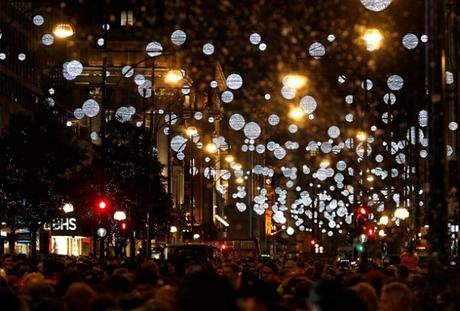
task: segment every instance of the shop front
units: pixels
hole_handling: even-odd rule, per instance
[[[63,218],[55,219],[51,227],[50,234],[50,253],[61,255],[76,256],[84,256],[88,255],[92,252],[91,245],[92,247],[90,230],[85,226],[84,222],[78,219],[74,215],[70,215]]]

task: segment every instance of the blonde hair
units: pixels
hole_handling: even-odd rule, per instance
[[[376,291],[370,284],[362,282],[362,283],[357,284],[351,288],[358,296],[364,303],[366,306],[368,311],[378,311],[378,296]]]
[[[390,310],[393,311],[411,311],[413,308],[413,302],[414,300],[412,292],[406,284],[399,282],[390,282],[392,283],[385,284],[382,289],[380,303],[381,310],[384,311]]]

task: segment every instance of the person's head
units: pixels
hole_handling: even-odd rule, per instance
[[[406,266],[402,265],[398,265],[397,268],[397,276],[402,279],[405,280],[407,280],[409,276],[409,270]]]
[[[112,310],[116,309],[117,306],[116,301],[112,296],[108,295],[97,295],[91,300],[90,305],[90,311],[105,311]]]
[[[89,309],[91,300],[95,297],[96,293],[94,291],[89,285],[82,283],[73,283],[68,289],[64,297],[64,302],[68,311],[80,311]]]
[[[351,288],[366,305],[368,311],[378,311],[378,296],[376,291],[370,284],[362,282],[357,284]]]
[[[232,311],[236,309],[236,304],[234,292],[229,283],[224,278],[213,271],[207,270],[196,271],[185,276],[178,291],[178,300],[179,309],[183,311],[213,311],[217,310],[222,311]]]
[[[272,263],[266,263],[261,267],[260,274],[261,280],[265,282],[271,282],[276,272],[276,266]]]
[[[17,295],[6,289],[0,289],[0,298],[2,311],[3,310],[19,311],[24,310],[23,305],[21,301],[18,297]]]
[[[383,286],[380,299],[380,307],[382,311],[408,311],[412,310],[413,304],[413,294],[411,290],[404,283],[398,282],[391,282]]]
[[[222,270],[222,275],[229,280],[232,281],[238,278],[239,274],[239,267],[235,264],[231,263],[227,263],[223,265]]]
[[[14,259],[12,255],[8,254],[5,254],[3,258],[2,265],[5,271],[7,271],[7,272],[13,269],[14,265]]]
[[[356,293],[352,291],[344,289],[341,284],[335,281],[327,281],[321,280],[313,283],[311,290],[310,289],[309,302],[313,311],[326,311],[347,310],[362,311],[366,310],[366,306]]]

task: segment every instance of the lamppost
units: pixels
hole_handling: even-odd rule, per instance
[[[356,138],[361,142],[363,146],[362,169],[362,192],[361,203],[366,204],[367,198],[367,189],[366,185],[367,175],[367,165],[368,149],[369,149],[368,142],[368,136],[367,132],[369,127],[367,119],[368,117],[369,104],[368,101],[368,91],[370,87],[368,83],[367,70],[367,62],[366,65],[366,70],[364,79],[363,83],[364,95],[364,102],[362,114],[362,124],[363,130],[357,132]],[[377,50],[382,46],[383,37],[381,33],[378,29],[374,28],[368,28],[362,36],[362,39],[365,43],[367,51],[372,52]]]
[[[193,149],[194,137],[196,137],[198,133],[196,127],[191,126],[186,129],[186,133],[189,138],[190,144],[189,174],[190,178],[190,198],[189,202],[190,214],[191,231],[192,237],[194,234],[194,189],[193,184],[195,172]]]

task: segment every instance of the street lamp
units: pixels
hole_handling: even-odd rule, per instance
[[[235,182],[239,184],[245,183],[244,182],[244,178],[240,177],[239,177],[235,179]]]
[[[400,207],[395,210],[394,216],[399,219],[403,220],[409,217],[409,211],[404,207]]]
[[[218,148],[216,144],[214,143],[208,143],[205,148],[207,152],[213,154],[217,152],[218,150]]]
[[[380,217],[378,224],[384,226],[388,225],[389,221],[389,217],[385,215],[384,215]]]
[[[191,232],[193,235],[194,231],[194,194],[193,179],[195,171],[194,168],[193,143],[193,137],[197,135],[198,131],[196,127],[190,126],[186,128],[186,133],[187,135],[190,139],[190,159],[189,163],[190,185],[190,214]]]
[[[196,127],[190,126],[191,127],[187,127],[186,131],[186,135],[191,138],[194,136],[196,136],[198,132]]]
[[[291,108],[291,110],[289,112],[289,117],[295,120],[300,120],[304,115],[304,111],[299,107],[294,107],[296,108]]]
[[[283,83],[284,85],[295,89],[299,89],[303,87],[306,84],[307,80],[305,76],[298,74],[287,74],[283,79]]]
[[[169,83],[170,84],[175,84],[182,80],[184,78],[183,73],[181,70],[177,69],[172,69],[168,71],[165,77],[165,82]]]
[[[73,36],[75,32],[74,29],[70,23],[65,22],[56,24],[53,30],[53,34],[57,37],[63,39]]]
[[[358,131],[356,135],[356,137],[359,141],[363,142],[366,141],[367,137],[367,133],[363,131]]]
[[[362,38],[366,43],[366,47],[368,51],[374,51],[380,48],[383,38],[382,34],[381,33],[378,29],[374,28],[369,28],[371,29],[367,29],[362,37]]]
[[[127,220],[126,219],[126,213],[123,211],[116,211],[113,216],[114,220],[119,221]]]
[[[70,213],[74,211],[74,207],[73,204],[69,203],[65,203],[62,209],[64,212],[64,213],[68,214],[66,213]]]
[[[225,161],[228,163],[230,163],[234,162],[234,157],[231,155],[226,155],[225,157]]]
[[[323,159],[320,163],[320,167],[322,168],[326,168],[330,166],[330,162],[329,159]]]

